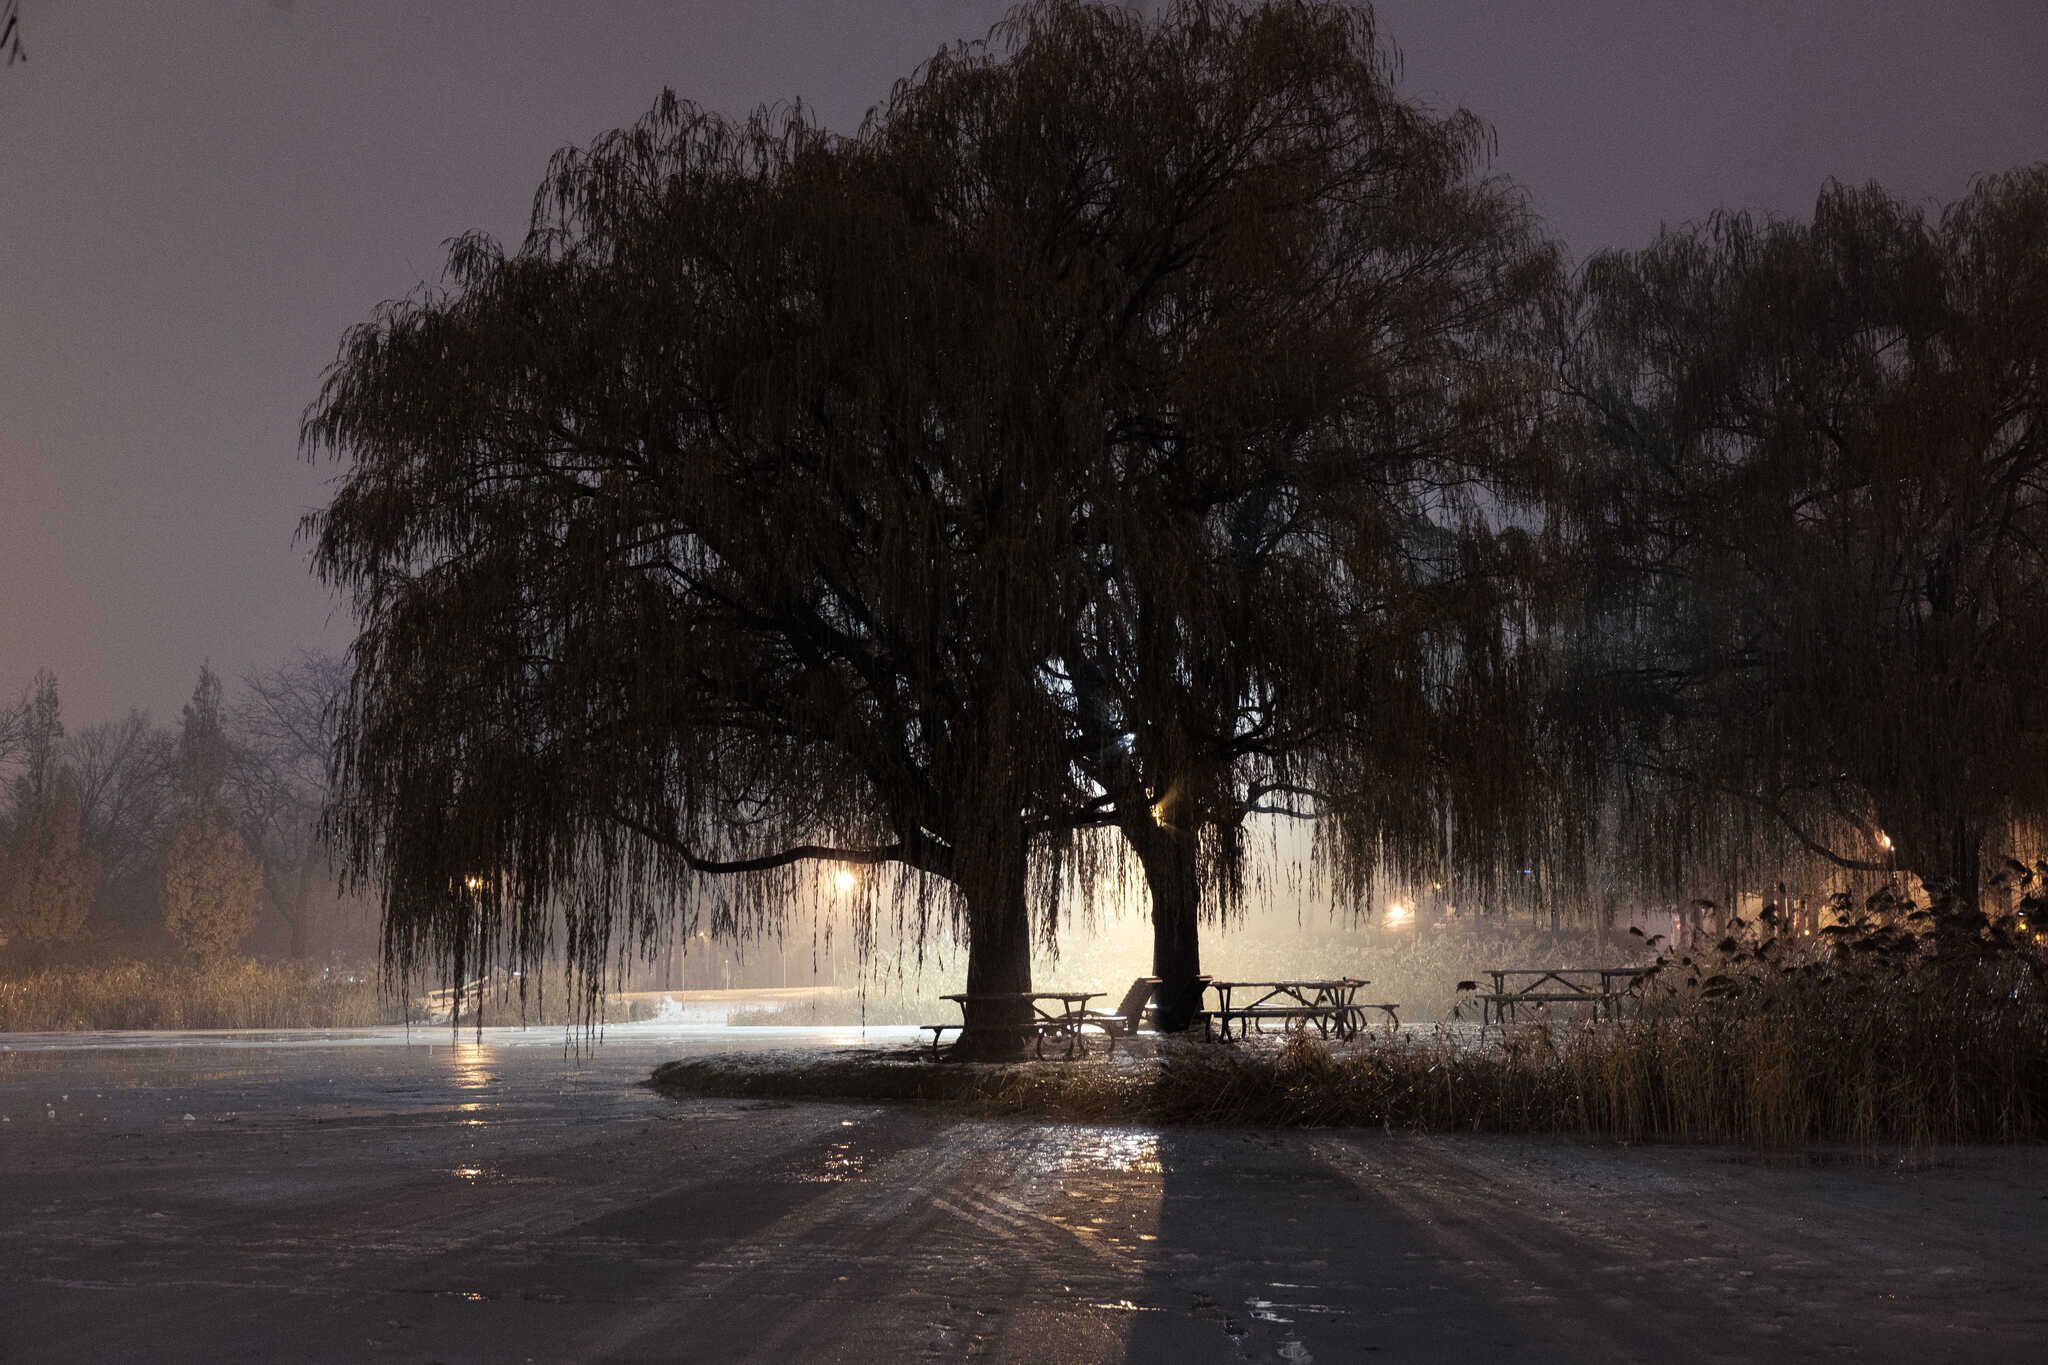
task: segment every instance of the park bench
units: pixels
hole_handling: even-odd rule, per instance
[[[1323,980],[1285,981],[1212,981],[1209,987],[1217,993],[1217,1008],[1204,1014],[1205,1037],[1212,1030],[1224,1041],[1230,1041],[1233,1020],[1240,1039],[1271,1020],[1294,1032],[1313,1026],[1321,1036],[1351,1039],[1364,1030],[1364,1011],[1375,1010],[1386,1013],[1392,1026],[1398,1029],[1397,1005],[1358,1002],[1356,993],[1369,982],[1354,977]]]
[[[1488,971],[1494,990],[1478,995],[1482,1006],[1482,1028],[1489,1023],[1504,1023],[1516,1018],[1520,1006],[1590,1004],[1596,1017],[1619,1018],[1624,1000],[1630,996],[1638,980],[1648,973],[1648,967],[1607,967],[1603,968],[1496,969]]]
[[[1156,977],[1140,977],[1135,979],[1116,1008],[1111,1011],[1085,1010],[1084,1022],[1101,1025],[1107,1035],[1128,1037],[1136,1033],[1149,1016],[1150,1001],[1161,979]]]
[[[1044,1059],[1047,1040],[1063,1044],[1068,1060],[1085,1053],[1082,1029],[1092,1027],[1103,1033],[1108,1051],[1113,1053],[1116,1036],[1129,1030],[1131,1022],[1124,1014],[1088,1010],[1087,1001],[1100,997],[1100,992],[1019,992],[1011,993],[957,993],[941,997],[961,1006],[963,1022],[920,1025],[920,1032],[931,1032],[934,1058],[938,1056],[945,1032],[964,1030],[969,1004],[1028,1003],[1033,1019],[1019,1026],[1020,1036],[1032,1038],[1035,1055]]]

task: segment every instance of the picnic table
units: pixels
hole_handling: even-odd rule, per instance
[[[1630,995],[1637,981],[1649,973],[1650,967],[1624,967],[1493,969],[1487,973],[1493,980],[1493,992],[1481,994],[1482,1026],[1490,1022],[1503,1023],[1514,1017],[1519,1006],[1526,1004],[1592,1004],[1596,1017],[1620,1018],[1623,1001]]]
[[[1205,1037],[1213,1026],[1221,1041],[1230,1042],[1232,1020],[1236,1021],[1239,1039],[1246,1037],[1248,1028],[1261,1027],[1266,1020],[1276,1020],[1286,1028],[1299,1031],[1313,1025],[1323,1037],[1353,1038],[1364,1029],[1364,1010],[1383,1010],[1395,1028],[1399,1028],[1393,1004],[1359,1003],[1356,995],[1368,980],[1345,977],[1319,980],[1268,981],[1210,981],[1209,986],[1217,994],[1217,1007],[1204,1015]]]
[[[1033,1036],[1035,1053],[1043,1059],[1048,1038],[1065,1045],[1065,1056],[1070,1059],[1085,1052],[1082,1029],[1093,1025],[1105,1036],[1108,1051],[1113,1052],[1116,1033],[1125,1021],[1123,1016],[1087,1009],[1087,1001],[1102,997],[1102,992],[1042,991],[1038,992],[958,993],[941,996],[962,1008],[963,1023],[922,1024],[919,1031],[931,1031],[934,1056],[938,1055],[944,1033],[964,1029],[969,1004],[1028,1003],[1034,1018],[1020,1030]]]

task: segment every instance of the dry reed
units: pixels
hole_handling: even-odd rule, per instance
[[[359,1027],[402,1021],[402,1009],[383,995],[375,977],[323,974],[300,964],[238,959],[212,963],[172,964],[132,961],[99,965],[43,968],[0,978],[0,1032],[89,1030]]]

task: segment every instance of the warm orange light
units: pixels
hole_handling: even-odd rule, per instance
[[[858,877],[849,870],[841,869],[836,874],[834,879],[837,889],[842,893],[851,892],[858,884]]]
[[[483,877],[472,875],[465,878],[465,887],[472,892],[479,891],[484,888],[485,883]]]
[[[1396,901],[1389,903],[1386,909],[1386,918],[1389,923],[1400,923],[1410,921],[1414,915],[1412,907],[1403,902]]]

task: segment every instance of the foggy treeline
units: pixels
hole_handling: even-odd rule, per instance
[[[362,915],[345,912],[319,831],[332,747],[334,711],[346,674],[339,658],[310,650],[228,687],[206,666],[178,720],[166,726],[135,710],[120,719],[67,725],[58,678],[41,672],[23,696],[0,708],[0,929],[9,963],[31,966],[146,955],[215,962],[260,947],[266,956],[308,959],[340,952],[361,960],[373,942]]]

